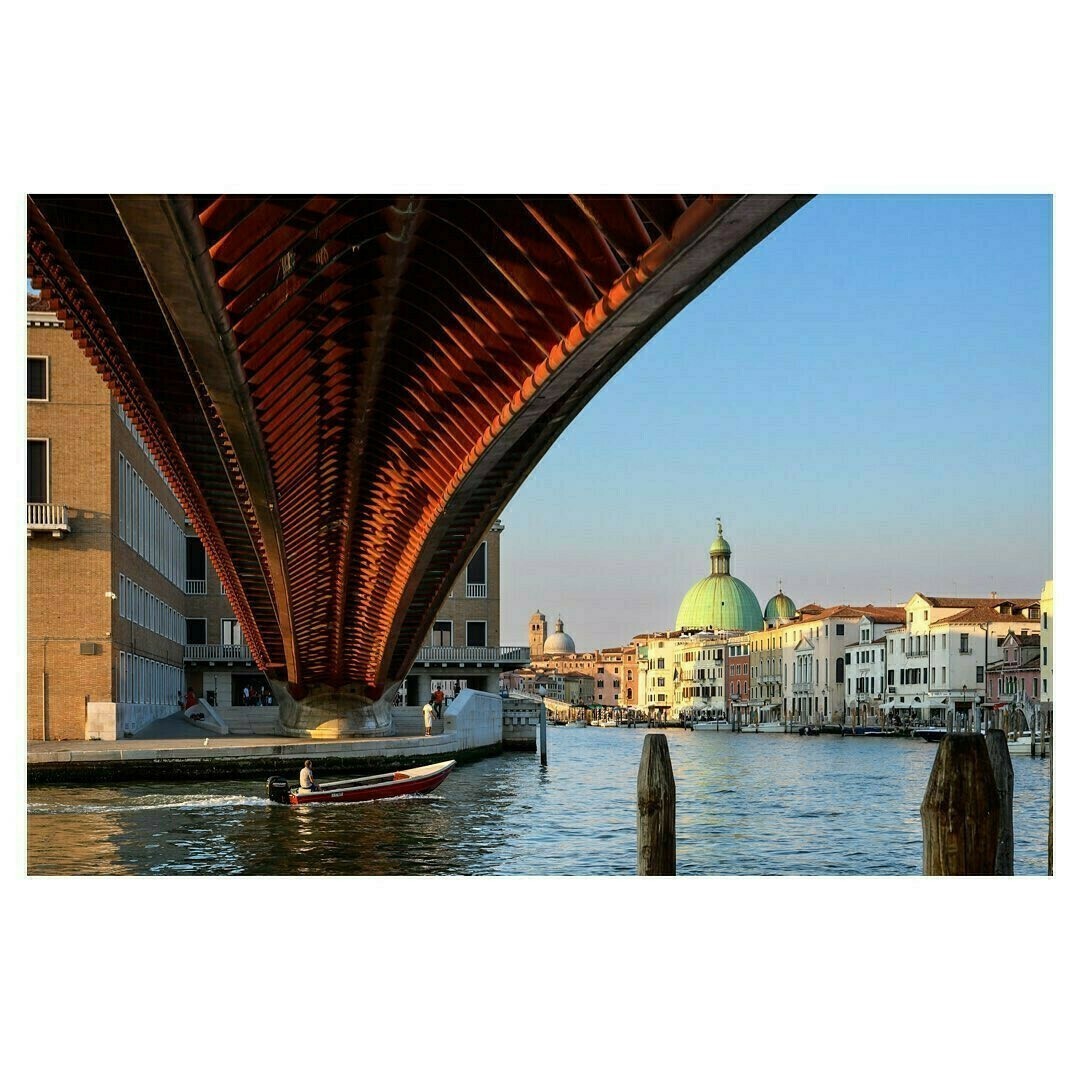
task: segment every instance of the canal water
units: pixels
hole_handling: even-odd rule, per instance
[[[511,753],[458,767],[435,793],[364,804],[285,807],[266,802],[264,781],[33,787],[28,792],[27,870],[36,875],[348,874],[353,875],[633,875],[636,867],[636,777],[645,729],[553,728],[549,730],[549,765],[543,770],[536,755]],[[682,875],[918,875],[921,871],[922,846],[919,808],[937,747],[919,740],[668,730],[677,791],[677,870]],[[1015,756],[1015,869],[1017,874],[1046,874],[1050,760]]]

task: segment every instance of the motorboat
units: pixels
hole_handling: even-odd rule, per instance
[[[371,776],[320,783],[312,790],[301,790],[284,777],[272,776],[267,779],[267,796],[271,801],[285,805],[304,805],[315,803],[368,801],[433,791],[444,781],[456,764],[455,759],[424,766]]]
[[[1030,731],[1025,731],[1007,739],[1007,743],[1010,754],[1017,756],[1030,756],[1034,757],[1049,756],[1052,736],[1048,734],[1041,739],[1038,734]]]
[[[711,730],[715,731],[722,730],[729,730],[730,726],[727,720],[710,719],[693,721],[690,726],[696,731],[707,730]]]
[[[945,735],[949,733],[948,729],[944,727],[923,727],[913,729],[912,734],[913,737],[919,737],[929,742],[939,742],[944,739]]]
[[[618,722],[616,719],[609,717],[599,719],[598,726],[602,728],[614,728],[618,726]]]
[[[761,721],[759,722],[747,722],[742,727],[742,731],[747,732],[772,733],[782,733],[786,730],[782,721]]]

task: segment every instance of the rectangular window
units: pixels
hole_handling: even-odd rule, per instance
[[[466,621],[466,645],[469,647],[487,647],[487,625],[486,621],[470,621]]]
[[[1047,647],[1043,647],[1042,652],[1042,664],[1045,666],[1048,662],[1047,658],[1048,654]]]
[[[960,636],[960,646],[959,651],[966,654],[970,652],[969,641],[969,634],[961,633]]]
[[[27,503],[49,503],[49,445],[46,439],[27,439]]]
[[[45,356],[27,356],[27,400],[48,401],[48,362]]]
[[[466,571],[466,598],[485,598],[487,594],[487,542],[483,541],[468,563]]]
[[[887,681],[888,685],[893,686],[895,685],[895,671],[891,669],[887,671]]]
[[[185,619],[185,644],[194,645],[203,645],[207,643],[206,638],[206,619],[190,618]]]
[[[197,537],[187,536],[186,541],[186,576],[188,580],[206,580],[206,561],[205,552],[201,540]]]
[[[242,631],[238,619],[221,619],[221,641],[223,645],[241,646],[243,643]]]
[[[453,643],[452,639],[453,635],[453,625],[451,620],[439,620],[434,623],[432,629],[432,647],[451,647]]]
[[[984,669],[982,665],[976,665],[976,682],[981,684],[984,680]]]

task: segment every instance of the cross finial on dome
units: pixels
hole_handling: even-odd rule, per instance
[[[717,533],[718,537],[722,537],[722,527],[721,518],[717,516],[716,520],[717,524]]]

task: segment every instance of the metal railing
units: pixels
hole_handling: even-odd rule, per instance
[[[187,579],[185,582],[185,593],[188,595],[207,595],[207,583],[206,579]]]
[[[470,584],[466,583],[466,598],[487,598],[487,584]]]
[[[221,644],[190,644],[184,646],[184,661],[251,661],[251,655],[249,647],[245,645]]]
[[[531,655],[528,646],[505,646],[493,647],[461,646],[430,646],[421,648],[414,663],[466,663],[503,662],[528,663]]]
[[[50,532],[57,536],[63,533],[70,532],[66,505],[43,503],[27,503],[27,532]]]

